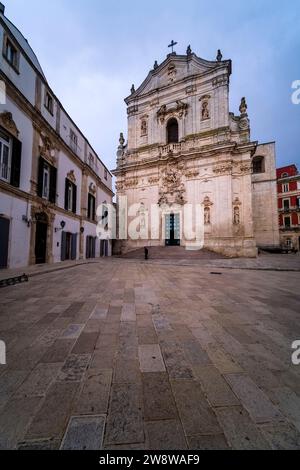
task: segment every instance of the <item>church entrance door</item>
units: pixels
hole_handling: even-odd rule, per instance
[[[165,221],[166,239],[166,246],[180,246],[180,214],[167,214],[166,217]]]

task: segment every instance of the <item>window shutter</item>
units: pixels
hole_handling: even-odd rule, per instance
[[[17,139],[13,137],[12,154],[11,174],[10,183],[15,187],[19,187],[20,185],[21,160],[22,147],[22,143]]]
[[[73,185],[73,213],[76,214],[77,208],[77,187],[74,183]]]
[[[93,210],[92,219],[95,220],[96,216],[96,200],[94,196],[93,199]]]
[[[38,180],[37,193],[39,197],[42,197],[43,189],[43,175],[44,161],[42,157],[39,157],[38,172]]]
[[[61,248],[61,261],[65,261],[66,259],[66,232],[63,231],[62,233]]]
[[[87,216],[89,220],[91,217],[91,208],[90,210],[91,204],[90,205],[91,201],[91,196],[92,195],[88,194],[88,212]]]
[[[50,167],[50,184],[49,197],[49,201],[54,204],[56,203],[56,194],[57,176],[57,169],[54,167]]]
[[[69,184],[70,184],[68,179],[66,177],[65,182],[65,210],[68,210],[68,192]]]
[[[72,260],[76,260],[77,256],[77,234],[72,234],[71,247],[71,258]]]

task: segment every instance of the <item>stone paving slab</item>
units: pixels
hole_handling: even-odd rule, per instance
[[[232,270],[220,269],[221,276],[211,276],[211,266],[168,261],[151,263],[137,260],[113,259],[31,277],[29,283],[3,289],[1,293],[0,339],[7,341],[7,366],[0,366],[0,447],[21,449],[100,448],[120,450],[133,449],[270,449],[300,449],[300,368],[291,364],[291,343],[300,337],[299,309],[299,274],[292,272]],[[243,260],[221,260],[225,263],[241,267]],[[215,259],[207,262],[218,264],[220,260]]]
[[[146,423],[146,430],[148,442],[149,450],[184,450],[188,449],[182,426],[179,420],[165,420],[163,421],[158,421],[150,422]]]
[[[65,435],[62,443],[61,450],[101,450],[102,446],[105,422],[105,417],[72,417],[70,421]]]
[[[120,384],[114,384],[112,387],[110,405],[105,436],[105,445],[116,444],[132,444],[142,442],[144,442],[144,431],[142,407],[142,387],[138,384],[128,384],[124,385]]]
[[[160,347],[159,345],[153,345],[143,345],[139,346],[138,350],[140,367],[141,372],[165,372],[166,369],[165,366]]]

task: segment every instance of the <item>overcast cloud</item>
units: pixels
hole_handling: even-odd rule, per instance
[[[2,0],[6,6],[6,15],[23,33],[36,53],[50,85],[67,110],[109,168],[114,168],[116,148],[120,131],[127,132],[126,107],[123,100],[129,94],[132,83],[139,87],[156,60],[162,62],[169,51],[167,47],[172,38],[178,42],[177,53],[184,53],[190,43],[196,55],[209,60],[215,59],[217,49],[221,48],[224,58],[233,60],[230,103],[231,111],[237,113],[241,97],[246,96],[252,131],[252,139],[264,142],[277,140],[277,166],[296,163],[300,166],[300,106],[293,105],[291,99],[293,80],[300,80],[300,0],[253,0],[246,2],[239,0],[153,0],[149,1],[125,0],[54,0],[50,1],[30,0]]]

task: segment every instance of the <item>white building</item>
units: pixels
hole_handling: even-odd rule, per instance
[[[112,176],[48,85],[47,80],[37,59],[27,41],[20,32],[5,16],[4,6],[0,3],[0,44],[3,48],[0,58],[0,69],[1,91],[6,90],[6,98],[2,92],[0,99],[0,268],[11,268],[43,263],[55,263],[62,260],[91,258],[111,255],[111,241],[100,241],[96,236],[96,209],[100,204],[112,202]]]
[[[127,225],[132,225],[132,219],[140,217],[140,236],[119,242],[115,251],[126,252],[148,245],[172,245],[193,246],[183,228],[190,225],[192,233],[196,233],[196,225],[201,226],[202,234],[201,242],[209,249],[230,256],[257,256],[257,247],[273,247],[279,245],[279,233],[276,194],[275,143],[260,144],[251,140],[250,129],[246,100],[242,98],[238,116],[229,111],[229,87],[232,61],[223,59],[219,50],[216,60],[210,61],[199,58],[188,47],[186,55],[169,54],[160,66],[157,62],[137,90],[132,86],[131,94],[126,100],[128,116],[128,143],[121,134],[117,157],[117,167],[113,173],[117,178],[117,193],[119,206],[124,199],[130,207],[140,207],[133,213],[129,213]],[[150,214],[154,204],[160,206],[161,218],[156,237],[150,237],[150,228],[154,225]],[[193,215],[185,213],[187,203],[195,209]],[[147,215],[149,226],[145,221]]]

